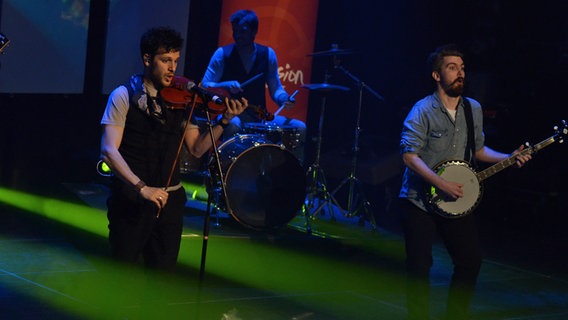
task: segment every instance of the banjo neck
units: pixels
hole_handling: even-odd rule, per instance
[[[0,33],[0,54],[6,53],[5,52],[4,53],[5,49],[9,45],[10,41],[4,34]]]
[[[548,146],[559,140],[558,135],[560,134],[556,134],[540,142],[535,145],[522,150],[517,154],[513,155],[508,158],[493,165],[477,173],[480,182],[503,170],[516,163],[516,159],[518,155],[531,155]],[[561,137],[560,138],[560,142],[562,142]]]
[[[435,212],[446,218],[457,218],[468,214],[472,212],[480,202],[483,192],[483,186],[482,181],[510,166],[515,163],[518,155],[530,155],[556,142],[562,143],[564,136],[568,134],[568,126],[566,121],[562,120],[562,128],[554,126],[555,134],[533,146],[529,146],[518,153],[507,158],[482,171],[477,172],[472,168],[468,162],[460,160],[453,160],[445,161],[435,166],[434,171],[443,178],[450,181],[456,181],[463,184],[464,196],[457,199],[453,199],[447,198],[445,194],[433,186],[427,186],[426,191],[427,205]]]

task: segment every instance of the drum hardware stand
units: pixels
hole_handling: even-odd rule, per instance
[[[328,190],[324,172],[320,165],[320,160],[323,130],[323,125],[326,103],[326,97],[325,93],[334,90],[340,90],[345,91],[349,90],[348,88],[334,85],[330,85],[325,82],[322,84],[303,85],[302,87],[311,90],[319,91],[323,92],[318,129],[316,152],[316,156],[313,164],[308,167],[307,175],[311,180],[309,187],[306,201],[303,206],[302,211],[304,212],[306,221],[306,229],[307,233],[312,234],[310,218],[314,218],[321,209],[327,204],[329,214],[331,219],[335,219],[333,210],[332,203],[341,208],[338,202]],[[323,201],[316,210],[311,212],[315,205],[315,198],[319,198]],[[326,72],[326,81],[329,75]]]
[[[306,232],[311,233],[311,227],[310,218],[314,217],[323,206],[320,206],[319,210],[310,213],[315,205],[315,198],[319,196],[320,199],[327,200],[332,197],[327,188],[324,172],[320,165],[320,158],[322,138],[322,131],[325,109],[326,99],[325,95],[322,100],[318,131],[316,153],[316,157],[313,164],[308,168],[307,173],[311,180],[309,187],[309,191],[307,196],[307,200],[304,206],[305,208]],[[329,203],[328,209],[331,219],[334,219],[333,209]]]
[[[361,182],[356,176],[359,151],[359,139],[361,130],[360,125],[362,106],[363,89],[366,89],[374,95],[380,100],[385,100],[382,96],[368,86],[340,65],[340,60],[334,56],[334,67],[341,70],[345,74],[357,84],[359,90],[358,105],[356,120],[355,135],[354,139],[353,154],[351,165],[351,170],[349,174],[331,193],[332,198],[343,186],[348,184],[348,195],[347,210],[344,214],[348,217],[352,217],[358,214],[359,210],[363,209],[373,228],[376,229],[376,222],[369,203],[364,194]],[[363,222],[364,216],[359,215],[361,224]],[[355,207],[355,202],[359,202],[359,206]]]
[[[183,162],[184,158],[193,157],[187,147],[183,145],[182,150],[182,155],[180,161],[180,166],[184,165],[186,166],[180,169],[181,173],[190,175],[191,176],[201,177],[203,179],[202,184],[206,184],[206,191],[209,196],[212,192],[210,191],[214,190],[216,192],[213,192],[214,196],[212,200],[211,199],[213,206],[211,211],[216,213],[212,215],[216,218],[212,225],[215,227],[221,227],[219,216],[219,206],[217,205],[220,201],[220,193],[221,191],[219,187],[214,188],[213,184],[211,182],[211,174],[209,168],[202,168],[204,161],[201,157],[198,160],[200,164],[199,168],[191,168],[191,159],[187,159],[187,161]],[[199,123],[198,121],[198,126],[203,127],[210,123],[206,121]]]
[[[215,227],[220,227],[221,225],[219,217],[221,210],[221,208],[219,204],[222,200],[221,199],[220,194],[222,191],[220,187],[216,188],[214,188],[212,183],[211,182],[211,178],[209,181],[209,185],[210,193],[213,194],[213,199],[209,200],[209,193],[208,196],[208,202],[212,203],[212,208],[211,212],[214,212],[215,220],[212,225]]]

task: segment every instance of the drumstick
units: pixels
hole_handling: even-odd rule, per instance
[[[284,105],[283,105],[278,109],[277,110],[274,114],[274,116],[278,115],[280,111],[284,108]]]
[[[246,81],[241,84],[241,88],[244,87],[257,79],[263,75],[262,71],[261,73],[258,74]]]
[[[296,91],[287,99],[291,102],[295,102],[294,98],[299,91],[298,90],[294,90]]]
[[[297,90],[287,99],[291,102],[295,102],[294,98],[295,96],[298,92],[298,90]],[[274,114],[274,116],[278,115],[280,111],[284,108],[284,103]]]

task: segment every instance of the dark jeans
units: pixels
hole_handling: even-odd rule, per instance
[[[402,214],[405,238],[407,278],[407,303],[409,319],[428,319],[430,315],[429,307],[430,299],[430,270],[433,264],[432,247],[436,234],[440,236],[452,260],[454,268],[448,295],[446,316],[448,320],[452,319],[468,319],[469,307],[481,265],[482,260],[476,218],[474,214],[469,215],[455,219],[444,218],[434,213],[426,213],[405,199],[401,199],[400,207]]]
[[[129,263],[135,263],[142,257],[146,266],[150,268],[166,271],[174,271],[177,261],[180,246],[183,224],[183,215],[186,199],[186,195],[183,188],[170,192],[167,204],[160,212],[160,218],[155,218],[159,208],[153,203],[144,199],[134,190],[125,190],[125,188],[115,188],[108,200],[109,240],[111,251],[111,256],[118,261]]]

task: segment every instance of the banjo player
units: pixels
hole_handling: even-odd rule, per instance
[[[444,179],[433,169],[437,164],[447,160],[479,161],[489,163],[495,163],[516,156],[516,166],[521,167],[531,159],[531,155],[520,153],[525,147],[521,146],[511,154],[501,153],[484,145],[483,122],[481,104],[474,99],[463,97],[465,78],[463,55],[454,45],[443,45],[429,55],[428,61],[431,67],[431,74],[436,86],[434,93],[417,102],[408,114],[404,122],[401,136],[400,147],[403,161],[406,166],[399,195],[406,250],[407,294],[408,319],[429,319],[429,299],[430,283],[429,274],[433,263],[432,254],[432,245],[436,234],[440,235],[452,260],[454,268],[447,301],[446,314],[447,319],[468,319],[469,306],[474,290],[481,264],[481,252],[475,216],[470,214],[454,219],[449,219],[435,213],[428,205],[424,191],[427,186],[432,186],[451,199],[458,199],[464,197],[463,183]]]

